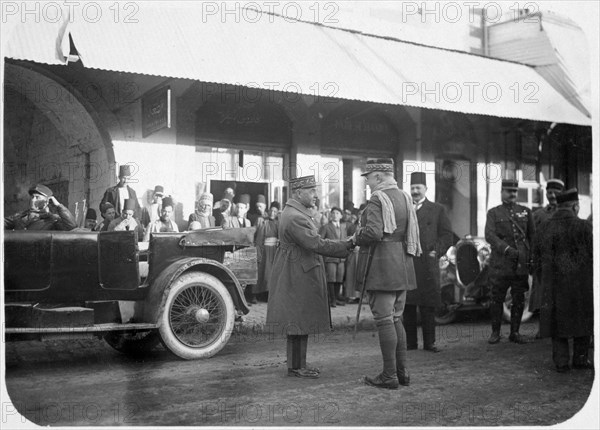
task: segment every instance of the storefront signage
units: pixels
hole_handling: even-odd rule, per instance
[[[170,87],[164,87],[146,94],[142,98],[142,135],[144,138],[164,128],[171,128],[171,91]]]

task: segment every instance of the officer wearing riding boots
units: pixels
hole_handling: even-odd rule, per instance
[[[502,180],[502,204],[488,211],[485,229],[485,239],[490,243],[492,250],[490,261],[489,281],[491,286],[492,302],[490,310],[492,329],[492,333],[488,341],[491,344],[499,343],[501,337],[500,333],[503,309],[503,305],[507,291],[510,287],[512,299],[509,340],[516,343],[526,343],[525,339],[519,333],[520,324],[524,308],[524,296],[529,287],[528,280],[528,274],[531,269],[530,258],[530,249],[535,231],[533,216],[529,208],[516,204],[518,185],[517,180]]]
[[[4,218],[4,226],[5,230],[57,230],[70,231],[77,227],[76,222],[71,212],[54,197],[52,190],[46,186],[41,184],[33,185],[29,190],[30,200],[30,206],[28,210]]]
[[[406,354],[406,335],[402,320],[407,290],[413,290],[417,286],[412,256],[419,256],[421,252],[417,217],[409,194],[399,189],[394,178],[394,164],[392,159],[368,159],[363,175],[372,193],[361,218],[361,223],[355,234],[355,242],[360,248],[358,259],[358,279],[365,282],[364,287],[369,293],[369,303],[377,328],[383,361],[383,371],[375,377],[364,376],[364,383],[378,388],[397,389],[399,384],[409,385]]]

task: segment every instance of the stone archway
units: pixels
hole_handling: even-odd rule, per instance
[[[105,189],[112,184],[113,175],[109,174],[116,163],[110,136],[100,125],[95,112],[76,91],[69,90],[68,85],[35,65],[28,67],[5,63],[5,121],[4,125],[5,191],[4,205],[6,214],[27,208],[28,187],[34,183],[43,183],[51,187],[61,202],[66,204],[75,215],[76,206],[80,221],[84,215],[81,210],[85,198],[87,207],[97,208]]]

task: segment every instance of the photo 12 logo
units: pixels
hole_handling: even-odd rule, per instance
[[[2,1],[0,6],[1,20],[3,24],[16,21],[23,23],[56,23],[69,20],[69,22],[82,21],[89,23],[96,23],[104,18],[115,23],[138,23],[139,4],[135,2],[95,2],[85,1],[81,2],[75,1],[51,2],[40,1],[28,2]]]

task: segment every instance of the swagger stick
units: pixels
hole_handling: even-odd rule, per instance
[[[373,257],[374,251],[377,245],[377,242],[370,246],[369,245],[369,250],[367,258],[367,262],[364,274],[362,279],[362,283],[361,292],[357,312],[354,330],[352,339],[355,340],[358,328],[359,321],[364,295],[366,288],[366,281],[371,265]]]

